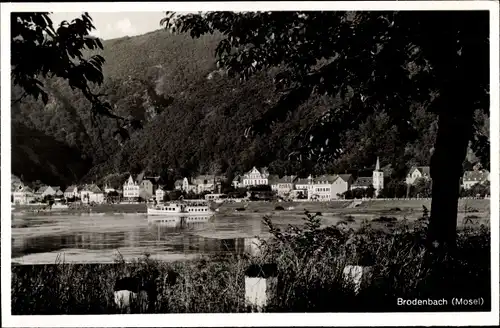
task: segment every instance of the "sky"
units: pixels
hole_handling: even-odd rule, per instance
[[[165,17],[165,12],[89,12],[90,15],[96,28],[91,34],[96,36],[105,40],[127,36],[132,36],[144,34],[161,28],[160,24],[160,20]],[[64,20],[70,21],[81,16],[82,13],[74,12],[54,12],[50,15],[55,28]]]

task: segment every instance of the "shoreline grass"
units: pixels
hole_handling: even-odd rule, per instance
[[[487,226],[458,231],[457,251],[445,257],[434,256],[425,250],[426,221],[422,220],[412,225],[402,221],[389,233],[374,229],[368,223],[355,231],[343,225],[321,228],[319,217],[307,213],[304,227],[291,226],[283,231],[276,228],[268,217],[263,219],[274,238],[264,242],[261,254],[254,256],[211,257],[192,261],[167,263],[153,260],[147,255],[130,263],[118,258],[115,264],[70,264],[58,263],[50,265],[12,266],[12,310],[14,315],[31,314],[106,314],[119,313],[113,302],[113,286],[116,279],[138,273],[154,281],[158,293],[153,313],[237,313],[250,311],[245,302],[244,271],[251,264],[276,263],[278,268],[278,286],[265,312],[346,312],[471,311],[489,311],[491,306],[490,269],[490,234]],[[354,293],[352,284],[344,279],[342,271],[347,264],[370,266],[372,270],[372,282],[362,287],[358,294]],[[397,299],[447,299],[448,306],[397,306]],[[453,297],[468,299],[483,299],[484,303],[478,306],[451,306]],[[179,282],[173,286],[167,286],[162,279],[170,269],[180,274]]]

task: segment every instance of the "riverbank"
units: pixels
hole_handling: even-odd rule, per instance
[[[329,212],[347,214],[356,213],[360,213],[368,211],[378,214],[385,214],[395,210],[409,213],[414,212],[421,212],[424,205],[430,210],[431,206],[431,199],[404,199],[395,200],[386,199],[382,200],[338,200],[326,202],[309,201],[291,202],[265,202],[261,201],[238,203],[224,203],[217,211],[222,214],[232,213],[238,210],[242,212],[263,213],[269,213],[273,212],[280,207],[284,210],[301,214],[305,210],[312,212]],[[16,205],[12,214],[32,213],[36,210],[38,215],[90,214],[114,214],[133,213],[142,214],[147,212],[147,208],[146,204],[98,204],[91,206],[83,206],[78,208],[58,209],[53,209],[49,210],[45,209],[46,205]],[[458,207],[459,213],[468,212],[485,212],[489,211],[490,205],[490,199],[460,199]]]
[[[385,311],[459,311],[490,310],[490,234],[487,228],[459,231],[457,252],[452,256],[441,258],[430,256],[424,249],[425,224],[411,228],[402,223],[390,235],[365,226],[357,232],[332,228],[320,231],[312,218],[307,221],[305,227],[273,234],[277,239],[255,256],[210,257],[189,261],[169,263],[153,260],[146,256],[138,260],[127,263],[119,259],[113,264],[59,264],[12,267],[12,311],[13,315],[34,314],[110,314],[119,312],[113,301],[113,286],[116,279],[136,274],[153,279],[158,294],[153,313],[199,313],[248,312],[245,302],[245,270],[250,264],[277,263],[278,287],[265,311],[272,312],[325,312],[348,311],[360,312]],[[355,294],[352,286],[344,278],[342,272],[346,264],[357,264],[370,267],[372,272],[371,282]],[[449,300],[449,306],[417,307],[397,306],[397,298],[412,299],[444,298]],[[469,299],[483,298],[482,307],[451,307],[451,297],[463,297]],[[171,269],[179,274],[178,282],[172,286],[166,285],[163,278]],[[448,280],[442,281],[442,275],[448,271]]]

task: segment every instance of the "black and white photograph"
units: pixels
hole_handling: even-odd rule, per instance
[[[392,1],[384,2],[307,2],[123,3],[2,3],[2,145],[2,326],[74,326],[337,325],[498,324],[499,172],[499,4],[495,1]],[[208,315],[190,323],[192,314]],[[239,314],[225,322],[223,314]],[[334,319],[348,313],[352,319]],[[171,314],[184,314],[172,322]],[[270,322],[263,314],[274,314]]]

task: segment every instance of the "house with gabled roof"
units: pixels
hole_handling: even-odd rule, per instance
[[[66,199],[70,198],[79,197],[78,187],[76,185],[72,185],[68,187],[67,187],[64,192],[64,196]]]
[[[292,175],[288,175],[282,177],[275,180],[273,176],[272,181],[272,183],[270,180],[271,188],[272,190],[277,192],[277,195],[281,196],[285,196],[290,194],[294,189],[295,183],[297,180],[297,176]]]
[[[479,184],[484,184],[490,180],[490,172],[487,170],[474,170],[472,171],[465,171],[462,180],[462,187],[465,189],[469,189],[473,187],[474,185]]]
[[[30,187],[20,184],[17,188],[12,194],[13,194],[13,203],[16,204],[23,204],[21,205],[32,203],[35,199],[35,195],[33,191]]]
[[[351,188],[352,190],[357,189],[367,189],[371,186],[373,186],[373,177],[358,177],[352,185]]]
[[[332,175],[326,174],[312,178],[312,186],[311,190],[308,194],[308,199],[313,200],[323,201],[327,201],[342,198],[342,194],[350,189],[354,179],[351,174],[334,174]]]
[[[222,175],[198,175],[191,180],[191,183],[196,186],[196,193],[211,192],[220,192],[222,187],[222,183],[226,180],[226,177]]]
[[[135,200],[139,198],[140,196],[140,187],[138,183],[138,182],[133,179],[132,175],[130,175],[128,179],[124,182],[123,187],[123,197],[128,200]]]
[[[158,186],[158,187],[155,192],[155,199],[157,203],[159,203],[163,202],[166,193],[164,189],[164,186]]]
[[[298,190],[304,191],[304,195],[306,196],[312,193],[313,189],[313,184],[314,180],[312,175],[310,175],[306,178],[297,178],[296,182],[295,183],[295,189]]]
[[[272,191],[278,192],[278,181],[280,180],[279,175],[271,174],[268,177],[268,183],[270,186]]]
[[[411,185],[413,185],[417,179],[422,178],[431,180],[430,171],[430,167],[428,166],[414,166],[412,167],[411,167],[407,175],[406,180],[406,184]]]
[[[80,192],[80,198],[83,203],[104,203],[105,200],[104,193],[96,184],[91,184],[89,185],[85,185]]]
[[[266,167],[259,169],[261,170],[258,169],[254,166],[250,171],[246,172],[243,176],[242,182],[244,187],[263,185],[269,185],[268,181],[269,173]]]
[[[55,197],[58,192],[59,190],[60,192],[60,187],[44,186],[42,186],[37,190],[36,195],[43,199],[44,197],[49,196]]]

